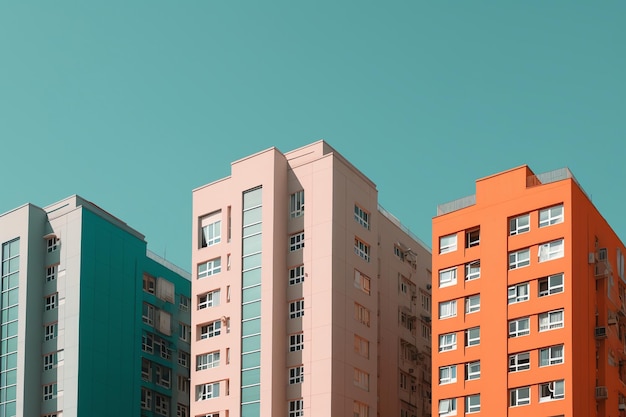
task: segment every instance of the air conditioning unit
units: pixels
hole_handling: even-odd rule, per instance
[[[608,334],[607,333],[607,328],[605,327],[596,327],[594,333],[596,339],[602,339],[607,338]]]
[[[608,398],[608,390],[606,386],[597,386],[595,389],[595,395],[596,399],[604,399]]]

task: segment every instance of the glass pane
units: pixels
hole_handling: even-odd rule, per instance
[[[256,286],[247,288],[242,291],[242,302],[245,303],[250,301],[259,300],[261,299],[261,287],[262,286],[258,285]]]
[[[244,416],[260,416],[260,404],[261,403],[257,402],[256,403],[246,404],[241,406],[241,415]]]
[[[244,227],[243,230],[243,238],[247,237],[251,235],[260,233],[262,230],[262,223],[257,223],[250,226]]]
[[[244,206],[243,208],[245,209],[256,206],[261,205],[262,201],[262,188],[257,188],[257,189],[245,192],[243,193]]]
[[[260,372],[261,372],[260,368],[253,368],[255,369],[251,369],[244,371],[242,371],[241,376],[241,382],[242,386],[252,385],[255,384],[259,384],[260,382]]]
[[[262,234],[258,234],[253,236],[245,238],[243,241],[243,256],[250,254],[256,253],[261,251],[262,243]]]
[[[242,369],[246,369],[248,368],[260,366],[260,360],[261,356],[260,352],[253,352],[255,353],[250,353],[242,355]]]
[[[260,317],[261,313],[261,301],[256,301],[242,306],[242,320],[258,317]]]
[[[256,269],[249,270],[243,273],[242,282],[242,284],[244,288],[253,286],[257,285],[261,283],[261,269],[259,268],[254,268]]]
[[[242,336],[246,336],[260,333],[261,327],[261,319],[259,318],[257,319],[249,320],[242,323]]]
[[[243,338],[242,341],[242,353],[260,350],[260,335],[256,335],[258,336],[252,336]]]
[[[261,262],[262,258],[261,254],[255,254],[257,255],[248,256],[243,258],[243,269],[244,271],[261,266]]]
[[[260,399],[260,385],[255,385],[255,386],[244,388],[242,388],[241,393],[241,401],[244,402],[259,401]],[[246,415],[248,414],[244,414],[242,415]]]

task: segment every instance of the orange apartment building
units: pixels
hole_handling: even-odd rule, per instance
[[[626,415],[626,307],[623,244],[567,169],[535,175],[526,165],[477,180],[475,195],[439,206],[437,215],[433,220],[433,310],[433,376],[433,414],[441,417],[470,414],[519,417],[622,417]]]
[[[191,417],[323,417],[430,416],[431,251],[379,205],[376,185],[325,142],[320,141],[284,154],[274,147],[231,163],[231,175],[193,191],[192,314],[191,341]]]

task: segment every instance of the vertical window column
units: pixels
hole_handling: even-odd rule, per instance
[[[0,391],[2,395],[0,399],[0,417],[7,417],[16,415],[17,362],[18,298],[19,274],[19,238],[2,244],[1,262],[1,272],[0,323],[2,351],[0,353]]]

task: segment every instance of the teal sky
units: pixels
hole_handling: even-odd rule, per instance
[[[0,2],[0,165],[3,174],[0,214],[27,202],[44,206],[76,193],[84,196],[146,235],[148,247],[189,271],[191,255],[191,189],[229,175],[232,161],[273,146],[285,152],[323,138],[377,184],[380,203],[426,242],[430,242],[431,222],[438,204],[474,193],[474,179],[527,163],[537,173],[568,166],[617,233],[626,240],[625,192],[626,56],[626,1],[350,1],[247,0],[155,1],[5,1]]]

